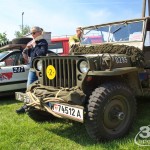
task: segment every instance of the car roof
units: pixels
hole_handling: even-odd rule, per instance
[[[19,49],[17,50],[24,49],[26,46],[26,44],[9,44],[7,45],[6,45],[2,47],[0,47],[0,50],[8,50],[6,51],[10,50]]]
[[[12,52],[19,52],[17,51],[21,52],[19,51],[21,50],[15,49],[11,50],[7,50],[7,52],[11,53]],[[4,52],[4,51],[3,50],[3,52]]]

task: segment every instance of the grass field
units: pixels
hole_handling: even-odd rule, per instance
[[[80,123],[74,122],[69,120],[57,119],[50,123],[47,122],[43,123],[39,123],[35,122],[31,119],[25,114],[21,115],[17,115],[14,110],[18,109],[22,104],[21,102],[15,101],[13,96],[6,96],[0,98],[0,150],[101,150],[105,149],[110,150],[120,150],[118,149],[129,150],[135,149],[137,150],[146,149],[150,149],[150,147],[141,147],[137,146],[134,142],[134,136],[138,133],[141,126],[146,126],[150,124],[150,100],[146,99],[142,99],[142,101],[138,101],[138,109],[136,121],[134,123],[133,127],[130,132],[125,138],[109,142],[103,143],[97,143],[90,138],[86,132],[84,125]]]

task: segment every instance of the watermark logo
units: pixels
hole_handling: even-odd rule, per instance
[[[139,127],[141,128],[138,130],[140,130],[137,134],[134,139],[135,144],[136,144],[140,146],[150,146],[150,125],[146,126]]]

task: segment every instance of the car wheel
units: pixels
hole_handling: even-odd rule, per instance
[[[133,122],[136,112],[136,101],[129,87],[128,87],[123,83],[106,83],[95,89],[91,96],[90,96],[88,105],[87,105],[85,125],[88,133],[92,138],[98,141],[103,140],[110,140],[122,137],[126,134],[127,134]]]

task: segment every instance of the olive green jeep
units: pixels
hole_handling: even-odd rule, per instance
[[[25,94],[16,92],[16,99],[23,101],[27,104],[29,116],[38,121],[49,120],[56,117],[61,118],[68,118],[85,124],[85,126],[90,137],[98,141],[101,140],[109,140],[122,137],[127,134],[133,123],[136,113],[136,97],[141,96],[149,96],[150,92],[150,17],[145,17],[141,19],[128,20],[84,27],[82,28],[84,33],[80,46],[74,45],[70,50],[70,56],[62,56],[40,57],[34,59],[33,64],[35,70],[38,76],[38,81],[33,83],[27,90]]]

